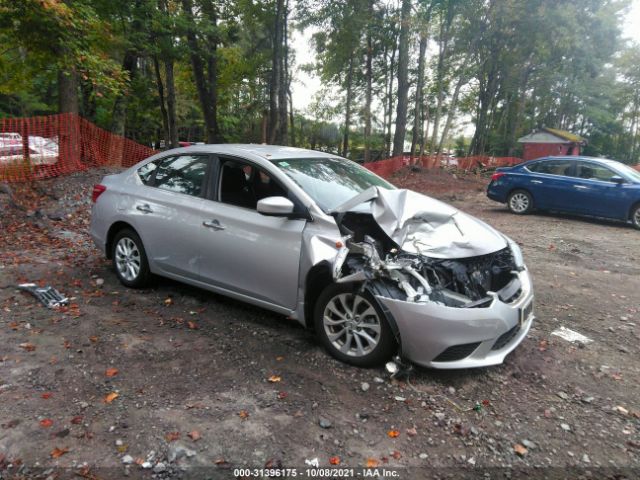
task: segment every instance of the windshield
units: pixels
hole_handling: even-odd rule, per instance
[[[395,187],[365,168],[350,160],[339,158],[308,158],[306,159],[293,159],[273,160],[274,164],[278,167],[310,196],[324,211],[328,212],[370,187],[377,186],[391,190]]]
[[[625,164],[620,164],[616,165],[616,167],[630,178],[635,181],[640,183],[640,171],[638,171],[631,167]]]

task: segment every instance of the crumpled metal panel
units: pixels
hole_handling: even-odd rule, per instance
[[[337,208],[334,212],[341,213],[354,210],[363,211],[360,205],[371,200],[370,212],[383,231],[404,251],[436,258],[456,259],[489,254],[506,247],[507,243],[503,236],[485,223],[466,214],[449,205],[430,197],[405,189],[389,190],[378,187],[371,187]]]

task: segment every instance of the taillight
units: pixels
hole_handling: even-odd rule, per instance
[[[492,175],[491,180],[494,181],[495,181],[504,176],[505,176],[505,173],[501,172],[496,172]]]
[[[104,192],[105,192],[107,188],[103,185],[99,184],[95,185],[94,185],[92,193],[92,202],[95,203],[100,195]]]

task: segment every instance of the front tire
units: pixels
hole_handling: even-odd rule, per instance
[[[117,233],[113,241],[112,252],[113,265],[119,280],[124,285],[131,288],[141,288],[148,285],[151,275],[148,264],[146,253],[142,242],[138,234],[134,231],[130,229],[123,229]]]
[[[531,212],[533,208],[533,199],[530,193],[524,190],[515,190],[509,194],[507,201],[507,206],[511,212],[519,215],[523,215]]]
[[[640,229],[640,204],[638,204],[633,207],[631,212],[630,219],[632,224],[636,229]]]
[[[331,284],[322,292],[315,306],[314,315],[315,328],[321,342],[331,355],[342,362],[361,367],[371,367],[380,365],[388,360],[393,354],[397,347],[396,341],[383,313],[374,297],[368,291],[360,292],[357,285],[351,284]]]

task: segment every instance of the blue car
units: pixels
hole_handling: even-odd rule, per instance
[[[627,165],[612,160],[597,158],[572,156],[574,157],[544,157],[511,167],[498,168],[492,177],[487,190],[487,196],[494,201],[507,204],[508,208],[515,214],[526,214],[534,209],[547,210],[614,219],[632,223],[634,227],[640,229],[640,173]]]

